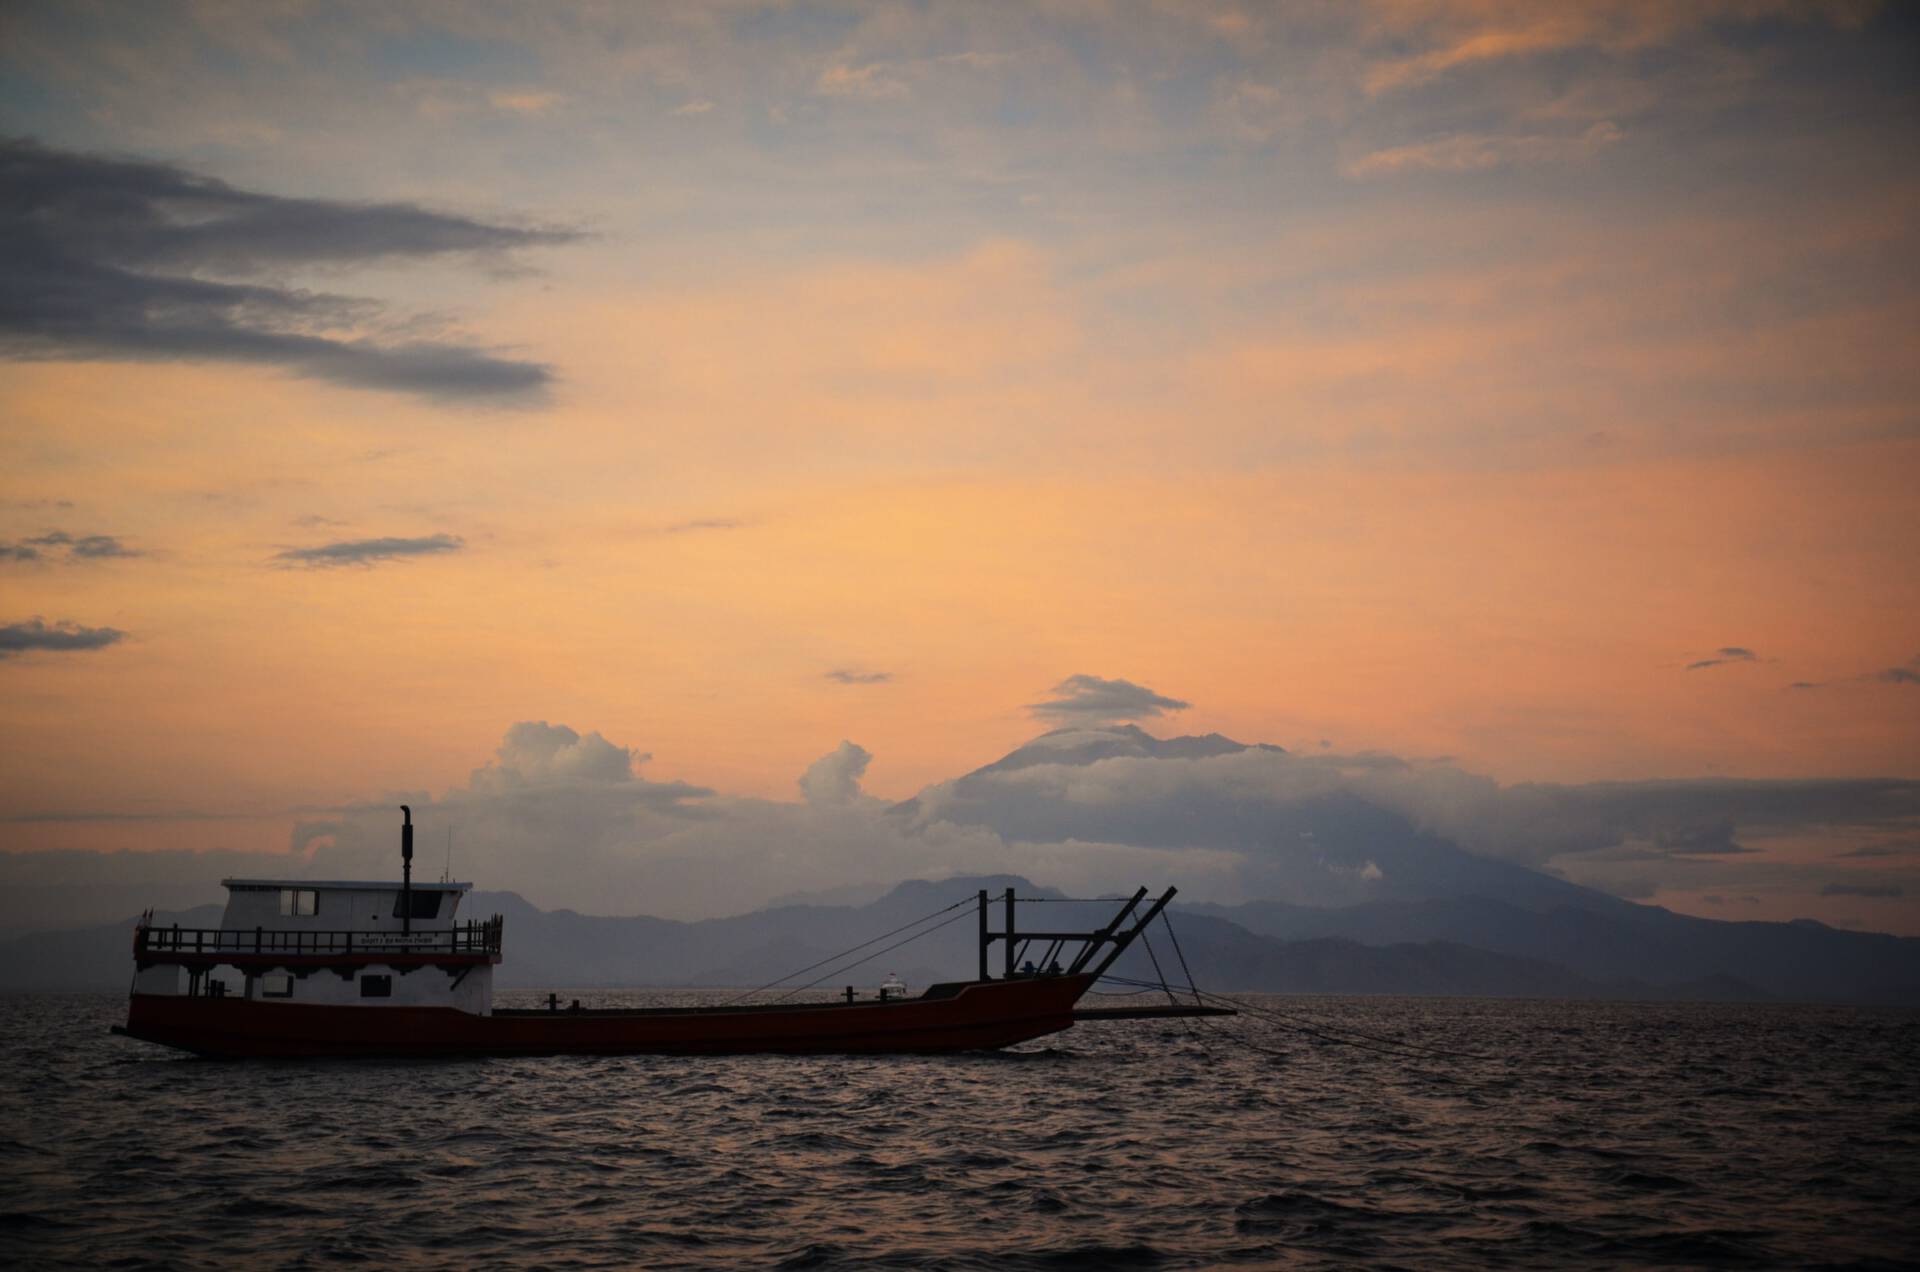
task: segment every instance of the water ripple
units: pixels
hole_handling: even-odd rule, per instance
[[[1905,1265],[1920,1247],[1910,1212],[1920,1189],[1920,1012],[1837,1008],[1349,999],[1274,1000],[1304,1022],[1364,1030],[1472,1055],[1410,1064],[1318,1044],[1249,1018],[1172,1028],[1156,1022],[1102,1022],[1012,1053],[941,1058],[560,1058],[421,1063],[214,1063],[174,1057],[104,1033],[125,1008],[117,996],[31,996],[0,1001],[0,1263],[20,1267],[469,1266],[1089,1269],[1352,1262],[1427,1267]],[[697,1001],[697,994],[600,993],[595,1003]]]

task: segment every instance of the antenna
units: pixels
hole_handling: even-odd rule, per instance
[[[453,829],[450,824],[447,829],[446,863],[441,882],[446,883],[452,883],[451,866],[451,860],[453,836]]]

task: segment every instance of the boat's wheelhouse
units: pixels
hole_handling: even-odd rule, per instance
[[[135,994],[323,1005],[451,1007],[483,1015],[491,1012],[492,968],[501,958],[501,919],[481,921],[462,920],[458,911],[471,883],[398,884],[384,881],[232,879],[222,881],[230,896],[218,929],[162,927],[143,922],[135,934]]]

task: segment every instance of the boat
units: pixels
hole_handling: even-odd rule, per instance
[[[217,930],[155,924],[150,910],[135,927],[128,1022],[112,1032],[204,1056],[221,1058],[418,1057],[774,1053],[807,1054],[942,1053],[997,1049],[1060,1032],[1080,1019],[1109,1018],[1116,1013],[1076,1009],[1082,996],[1165,908],[1177,891],[1170,887],[1141,911],[1148,889],[1140,888],[1103,927],[1086,932],[1018,931],[1013,890],[998,899],[978,892],[979,967],[976,978],[935,984],[912,996],[892,976],[875,997],[863,998],[850,987],[830,1001],[783,1001],[666,1008],[592,1008],[550,995],[544,1008],[495,1007],[492,975],[503,959],[503,919],[461,917],[471,882],[413,883],[411,809],[402,805],[400,882],[227,878],[228,903]],[[1024,971],[1015,954],[1035,940],[1051,942],[1043,970]],[[1159,1015],[1230,1014],[1196,1004],[1150,1010]],[[989,975],[989,949],[998,942],[1004,951],[1003,975]],[[1003,905],[1004,927],[994,930],[990,911]],[[1054,956],[1078,950],[1065,965]]]

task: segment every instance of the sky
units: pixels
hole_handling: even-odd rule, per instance
[[[0,34],[0,878],[89,886],[202,876],[231,857],[314,869],[405,793],[466,841],[535,901],[724,914],[787,890],[1021,865],[1042,881],[1114,887],[1149,867],[1229,901],[1262,886],[1217,838],[1139,847],[922,817],[907,835],[884,813],[1059,727],[1119,725],[1274,745],[1180,790],[1292,789],[1300,771],[1351,784],[1468,847],[1689,914],[1824,922],[1920,935],[1920,145],[1920,23],[1898,5],[1734,3],[356,5],[287,2],[8,5]]]

